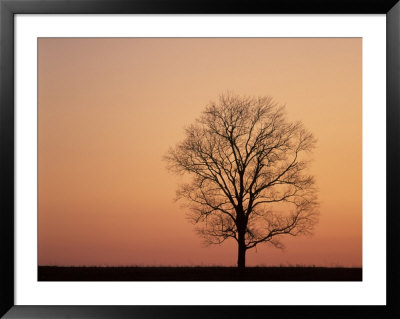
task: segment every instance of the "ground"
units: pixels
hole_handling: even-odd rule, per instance
[[[243,273],[234,267],[72,267],[38,266],[38,280],[41,281],[362,281],[362,268],[342,268],[320,267],[247,267]]]

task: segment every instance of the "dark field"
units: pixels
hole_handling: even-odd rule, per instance
[[[243,274],[234,267],[72,267],[38,266],[38,280],[41,281],[362,281],[362,268],[339,268],[317,267],[248,267]]]

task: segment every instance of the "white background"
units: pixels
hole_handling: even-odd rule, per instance
[[[228,305],[251,304],[276,305],[352,305],[386,304],[386,298],[386,154],[386,51],[385,47],[386,19],[383,15],[203,15],[17,15],[15,20],[16,102],[16,207],[15,219],[16,225],[16,275],[16,305],[109,304],[115,305],[142,304],[197,304],[208,305],[221,304]],[[86,282],[37,282],[37,37],[363,37],[363,47],[363,282],[356,282]],[[238,296],[238,289],[244,292]]]

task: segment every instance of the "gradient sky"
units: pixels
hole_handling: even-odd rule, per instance
[[[321,216],[313,237],[291,237],[284,240],[286,247],[283,251],[267,245],[261,245],[247,252],[247,265],[285,265],[362,266],[362,38],[134,38],[110,39],[40,38],[38,42],[38,72],[39,94],[38,117],[38,215],[39,265],[235,265],[237,258],[236,242],[228,241],[221,246],[204,246],[185,216],[185,208],[173,201],[180,178],[167,172],[163,158],[168,148],[183,139],[183,129],[198,117],[208,102],[217,99],[219,94],[229,90],[239,94],[268,96],[285,105],[289,120],[300,121],[319,139],[310,171],[315,177],[319,191]]]

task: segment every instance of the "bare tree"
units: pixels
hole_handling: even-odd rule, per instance
[[[291,235],[310,234],[318,219],[317,200],[313,177],[307,174],[308,161],[305,155],[315,147],[315,138],[298,122],[292,123],[286,120],[284,108],[279,106],[269,97],[260,97],[256,98],[234,95],[229,93],[220,96],[218,103],[210,103],[200,117],[185,130],[185,139],[170,150],[165,157],[170,170],[179,174],[188,174],[192,177],[191,182],[180,186],[177,192],[177,199],[184,199],[190,208],[189,218],[198,226],[197,230],[208,244],[220,244],[230,237],[238,243],[238,268],[244,268],[246,251],[262,243],[268,243],[280,248],[284,247],[280,240],[283,235]]]

